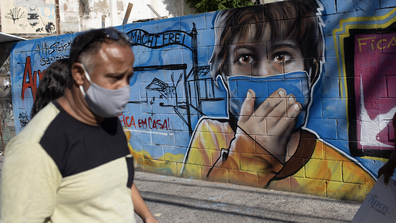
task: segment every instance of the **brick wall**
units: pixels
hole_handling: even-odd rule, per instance
[[[135,158],[136,168],[143,171],[290,191],[346,200],[363,200],[376,180],[378,170],[388,158],[394,147],[394,131],[390,121],[396,110],[396,94],[393,86],[396,76],[393,60],[396,50],[396,3],[387,0],[358,2],[326,0],[312,1],[283,1],[234,10],[206,13],[140,23],[132,23],[116,28],[128,34],[137,45],[132,48],[135,54],[134,75],[131,81],[131,96],[124,113],[118,116],[128,138],[129,147]],[[20,132],[28,121],[34,90],[44,69],[56,59],[67,57],[74,34],[69,34],[21,42],[12,51],[11,64],[13,101],[16,133]]]

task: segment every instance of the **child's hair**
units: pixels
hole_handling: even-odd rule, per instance
[[[323,23],[320,17],[323,6],[315,0],[303,0],[305,1],[290,0],[290,1],[271,3],[258,6],[254,6],[243,8],[238,8],[220,11],[217,16],[214,24],[215,32],[215,44],[213,53],[209,62],[211,75],[214,79],[218,75],[227,76],[229,73],[228,63],[229,57],[229,48],[235,38],[241,41],[246,41],[247,36],[250,31],[250,24],[256,24],[256,32],[254,33],[252,41],[259,41],[264,34],[266,26],[270,26],[272,40],[286,40],[290,39],[296,41],[304,59],[304,68],[310,76],[311,83],[314,83],[321,71],[324,49],[324,42],[322,32]]]
[[[69,78],[69,59],[62,59],[57,61],[56,61],[49,66],[44,72],[42,79],[40,80],[38,88],[36,94],[34,103],[30,114],[32,118],[43,108],[49,103],[54,100],[57,99],[63,95],[64,91],[68,84]]]

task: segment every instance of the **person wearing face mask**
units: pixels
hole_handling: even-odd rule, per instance
[[[130,81],[133,77],[133,68],[134,58],[129,37],[113,28],[85,31],[74,38],[70,53],[70,80],[63,96],[54,101],[37,113],[25,128],[7,146],[7,155],[4,160],[1,185],[1,222],[135,222],[134,211],[146,222],[157,222],[147,207],[133,182],[134,174],[133,159],[129,152],[127,140],[117,116],[123,111],[130,98]]]
[[[352,199],[365,199],[358,189],[359,184],[345,184],[333,185],[331,181],[342,181],[332,166],[331,160],[343,161],[345,164],[343,169],[346,182],[354,182],[358,179],[365,182],[369,189],[375,182],[372,176],[347,157],[318,140],[315,134],[303,128],[311,98],[311,91],[320,75],[324,56],[324,42],[322,34],[323,22],[319,16],[323,6],[317,0],[301,1],[291,0],[251,7],[223,10],[217,14],[215,22],[215,46],[210,62],[210,71],[214,79],[228,90],[228,119],[201,118],[195,129],[186,154],[181,172],[182,176],[191,176],[204,177],[215,180],[284,190],[315,194],[337,193],[348,196]],[[315,179],[310,181],[305,176],[305,169],[311,169],[308,178]],[[324,186],[328,180],[329,187]]]

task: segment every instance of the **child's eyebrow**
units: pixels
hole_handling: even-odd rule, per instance
[[[247,49],[253,51],[257,50],[256,49],[256,47],[251,45],[237,45],[233,51],[235,52],[236,51],[240,49]]]
[[[283,48],[291,48],[295,50],[300,51],[300,48],[296,45],[298,44],[292,43],[288,43],[281,42],[277,43],[271,44],[270,49],[271,51],[275,51],[276,49]]]

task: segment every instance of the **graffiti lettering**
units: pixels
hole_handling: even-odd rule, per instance
[[[144,45],[150,47],[155,47],[157,44],[157,39],[161,36],[153,34],[148,34],[140,30],[135,30],[130,33],[131,38],[134,43]]]
[[[169,122],[169,118],[168,118],[164,120],[159,119],[155,119],[151,118],[152,117],[142,119],[138,119],[136,124],[135,121],[134,116],[126,116],[123,114],[118,115],[118,116],[122,125],[128,127],[134,126],[135,128],[139,128],[148,129],[146,128],[153,129],[163,129],[170,130]]]
[[[183,31],[174,30],[172,31],[168,31],[161,33],[156,33],[152,34],[145,31],[143,30],[138,29],[128,32],[134,44],[139,45],[145,46],[151,48],[158,48],[174,44],[182,45],[188,47],[190,46],[185,45],[186,40],[186,36],[189,37],[191,35]]]
[[[44,66],[45,65],[49,65],[56,61],[56,60],[65,59],[69,57],[68,55],[63,55],[61,56],[51,57],[45,58],[47,57],[42,57],[40,60],[40,65]]]
[[[48,43],[44,43],[38,44],[37,43],[35,51],[37,52],[38,51],[43,53],[47,55],[51,54],[55,52],[63,52],[70,49],[71,44],[71,40],[67,41],[68,42],[63,42],[63,40],[60,42],[56,42],[50,45]]]
[[[381,38],[373,37],[359,38],[357,39],[359,47],[359,52],[362,52],[362,46],[365,46],[370,47],[371,50],[375,50],[376,49],[381,50],[387,48],[395,47],[396,49],[396,36],[392,36],[394,37]]]
[[[42,72],[39,70],[32,73],[31,60],[30,56],[29,55],[26,59],[26,62],[23,77],[22,87],[21,98],[24,99],[24,94],[26,89],[30,88],[32,92],[33,98],[35,101],[35,97],[37,89],[37,81],[36,83],[38,73],[40,81],[41,79],[44,74],[45,70],[42,71]]]

